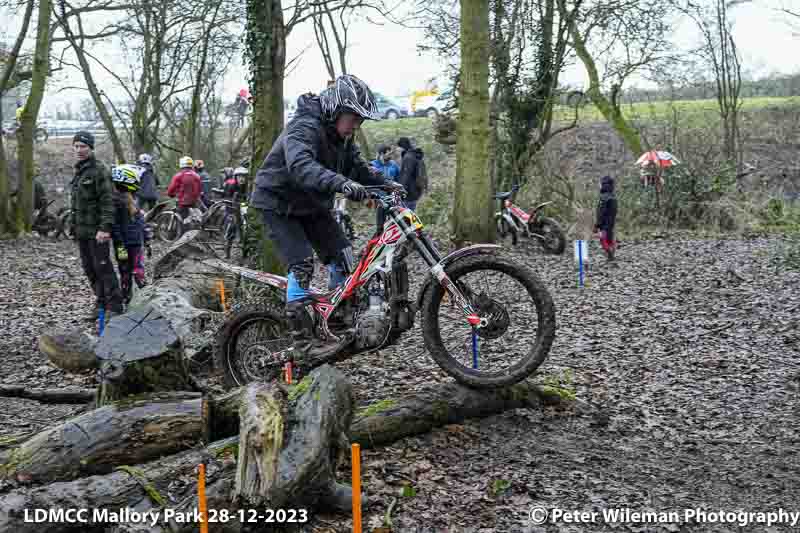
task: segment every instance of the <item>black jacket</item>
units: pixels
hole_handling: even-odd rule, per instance
[[[601,182],[601,187],[600,196],[597,208],[596,219],[596,224],[597,229],[606,231],[608,240],[613,240],[613,234],[617,211],[617,200],[614,193],[614,179],[605,175]]]
[[[409,150],[402,151],[401,171],[397,181],[402,184],[407,192],[406,200],[411,202],[416,201],[421,197],[423,191],[418,189],[416,182],[418,167],[418,161],[424,157],[423,150],[413,147]]]
[[[346,141],[340,138],[332,124],[324,123],[319,98],[311,94],[299,96],[296,115],[283,130],[257,172],[255,185],[251,199],[251,205],[256,208],[275,211],[280,214],[305,215],[332,210],[334,195],[349,178],[366,185],[380,185],[384,183],[383,177],[373,175],[351,139]]]
[[[143,200],[157,201],[159,198],[159,194],[158,190],[159,182],[151,164],[140,164],[140,166],[145,169],[141,177],[141,184],[138,193],[138,197]]]

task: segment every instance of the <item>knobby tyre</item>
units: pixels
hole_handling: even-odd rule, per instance
[[[154,220],[153,224],[155,228],[156,237],[163,242],[171,243],[179,239],[183,233],[183,225],[177,215],[171,211],[166,211],[159,214]]]
[[[435,362],[448,374],[465,386],[483,389],[507,387],[523,380],[535,372],[548,355],[556,334],[555,307],[552,298],[543,282],[528,268],[496,254],[480,254],[462,258],[449,265],[446,270],[449,277],[463,292],[467,291],[473,304],[479,303],[487,313],[479,311],[479,315],[505,315],[505,331],[498,331],[499,335],[489,335],[489,339],[479,338],[479,344],[500,341],[493,345],[493,356],[496,363],[509,365],[494,371],[476,370],[461,362],[452,347],[460,342],[459,331],[465,331],[467,336],[472,335],[460,309],[454,311],[454,315],[463,325],[463,330],[442,331],[440,316],[445,291],[439,283],[433,283],[427,289],[422,301],[422,326],[425,345]],[[491,294],[492,289],[489,283],[484,291],[475,283],[466,281],[468,275],[483,271],[483,278],[488,278],[487,271],[507,276],[519,286],[518,290],[503,297]],[[521,355],[515,362],[509,362],[504,346],[506,341],[519,341]],[[531,308],[520,313],[509,313],[524,299],[529,299]],[[485,330],[489,334],[494,326],[490,320],[490,327]],[[536,330],[531,340],[530,330],[535,326]],[[529,311],[535,308],[535,318]],[[448,305],[453,305],[448,295]],[[467,345],[470,337],[465,338]],[[484,355],[484,360],[490,359]]]
[[[214,360],[215,369],[223,371],[225,385],[230,388],[242,386],[255,381],[267,382],[280,374],[285,362],[281,356],[291,345],[289,338],[283,309],[271,302],[261,300],[240,303],[233,306],[226,316],[225,321],[217,333]]]
[[[564,232],[559,223],[554,219],[547,217],[541,217],[537,228],[531,228],[531,231],[543,235],[544,239],[540,241],[543,248],[546,252],[557,255],[563,254],[566,246],[566,240]]]

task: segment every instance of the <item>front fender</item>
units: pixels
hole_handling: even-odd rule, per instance
[[[491,244],[476,244],[459,249],[452,252],[440,260],[431,270],[419,291],[417,297],[416,302],[418,311],[422,309],[422,302],[426,292],[432,285],[438,281],[434,275],[434,270],[440,269],[445,270],[449,264],[461,258],[473,255],[490,253],[503,247],[501,245]]]

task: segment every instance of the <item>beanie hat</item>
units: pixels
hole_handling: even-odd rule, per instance
[[[84,131],[78,131],[73,138],[73,143],[78,142],[83,143],[87,145],[92,149],[94,149],[95,142],[95,138],[91,133]]]
[[[405,150],[409,150],[411,149],[411,145],[410,140],[406,137],[400,137],[397,142],[398,146],[399,146]]]

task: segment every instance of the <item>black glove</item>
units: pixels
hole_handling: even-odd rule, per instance
[[[341,188],[341,192],[349,199],[355,201],[362,201],[367,198],[367,192],[365,188],[360,184],[356,182],[352,181],[348,181],[343,184]]]

